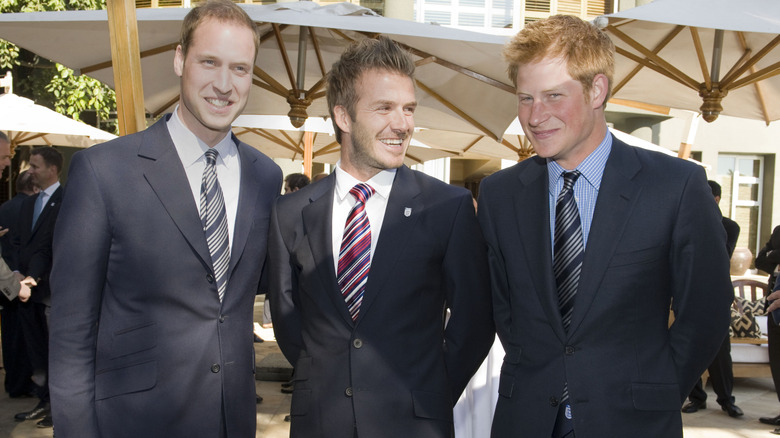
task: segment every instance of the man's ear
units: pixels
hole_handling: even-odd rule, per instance
[[[177,76],[181,77],[183,73],[184,57],[182,46],[178,44],[175,52],[174,63],[174,70]]]
[[[594,78],[590,92],[591,102],[594,109],[602,106],[605,102],[607,96],[608,88],[609,83],[607,77],[603,74],[597,74]]]
[[[344,133],[351,133],[351,124],[352,120],[348,112],[345,107],[341,105],[334,106],[334,119],[336,123],[340,130]]]

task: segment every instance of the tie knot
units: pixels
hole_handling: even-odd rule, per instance
[[[563,191],[571,190],[575,184],[577,180],[581,174],[579,171],[575,170],[570,172],[563,172],[564,184]]]
[[[352,188],[349,193],[359,202],[365,204],[368,199],[376,192],[369,184],[359,183]]]
[[[218,151],[217,150],[213,148],[209,148],[205,153],[205,155],[206,161],[208,165],[216,165],[216,160],[218,155]]]

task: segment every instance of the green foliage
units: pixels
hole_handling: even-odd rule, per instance
[[[32,99],[37,103],[54,109],[77,120],[81,120],[82,113],[86,111],[96,111],[98,120],[107,121],[111,113],[116,110],[115,92],[97,80],[84,76],[77,76],[71,69],[41,58],[4,40],[0,40],[0,75],[4,75],[6,70],[12,70],[15,85],[14,92]],[[0,13],[100,9],[105,9],[105,0],[0,0]],[[110,127],[100,126],[101,128],[116,131],[115,121]]]

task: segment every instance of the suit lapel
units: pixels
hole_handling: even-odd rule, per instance
[[[357,322],[366,314],[377,296],[381,292],[384,285],[392,283],[390,279],[394,272],[397,261],[401,254],[401,249],[405,247],[425,206],[418,196],[421,191],[412,171],[405,166],[401,166],[397,170],[388,201],[379,238],[371,264],[367,284]]]
[[[144,132],[138,154],[145,178],[171,218],[205,265],[211,267],[211,259],[197,207],[190,188],[184,168],[174,146],[166,126],[167,117],[164,117]]]
[[[231,244],[231,255],[229,265],[228,273],[232,274],[243,252],[251,228],[256,215],[254,214],[257,203],[257,197],[261,184],[257,177],[258,173],[255,169],[255,165],[257,157],[246,153],[246,148],[251,147],[240,142],[233,135],[233,140],[236,144],[240,159],[241,172],[240,181],[240,191],[235,223]]]
[[[540,302],[549,321],[553,322],[553,329],[558,337],[563,341],[566,336],[563,329],[557,298],[557,291],[552,266],[552,251],[550,240],[549,200],[548,201],[549,186],[545,159],[534,158],[532,163],[519,174],[519,183],[523,186],[521,190],[514,190],[514,203],[520,237],[519,242],[525,252],[525,258],[529,265],[529,270]],[[543,249],[540,254],[539,248]]]
[[[36,233],[41,224],[45,222],[46,218],[51,212],[54,207],[58,205],[61,200],[63,187],[59,186],[52,195],[47,201],[46,205],[44,205],[39,216],[37,222],[33,226],[31,232],[31,236]]]
[[[332,246],[332,216],[333,200],[336,181],[335,171],[323,181],[314,186],[307,206],[302,209],[302,216],[304,232],[309,244],[317,271],[322,283],[326,288],[325,293],[331,301],[334,307],[345,322],[351,326],[353,322],[339,288],[334,267],[335,261]]]
[[[584,318],[597,293],[604,274],[617,248],[626,225],[641,190],[641,185],[634,180],[635,175],[641,170],[641,164],[632,149],[613,137],[612,150],[606,164],[600,187],[583,262],[579,288],[575,299],[570,333],[574,333]]]

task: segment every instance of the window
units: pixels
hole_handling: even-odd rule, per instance
[[[722,186],[722,194],[719,206],[723,215],[736,221],[740,226],[740,232],[737,247],[748,247],[755,256],[761,245],[759,238],[764,162],[761,156],[725,155],[723,154],[718,157],[717,182]]]

